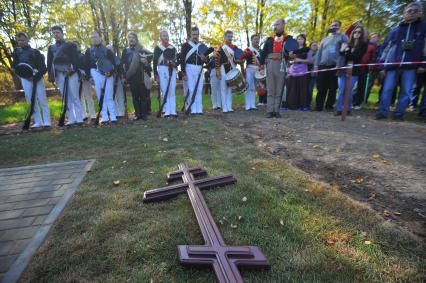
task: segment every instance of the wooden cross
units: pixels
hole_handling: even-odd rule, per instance
[[[145,192],[144,197],[144,202],[151,202],[169,198],[177,195],[181,193],[187,192],[205,243],[203,246],[178,245],[178,255],[180,263],[184,265],[207,266],[212,266],[219,282],[225,282],[229,283],[240,282],[244,282],[239,272],[238,267],[262,268],[266,269],[270,268],[270,264],[259,248],[255,246],[227,246],[218,228],[204,199],[200,189],[206,189],[235,183],[237,181],[232,174],[218,177],[195,180],[196,176],[206,175],[207,172],[201,168],[189,168],[185,163],[179,164],[179,171],[172,172],[168,174],[168,181],[173,181],[181,178],[184,183],[163,188],[156,189]]]

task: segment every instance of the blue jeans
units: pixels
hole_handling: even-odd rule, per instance
[[[394,70],[386,72],[386,76],[384,80],[383,91],[381,96],[379,109],[379,113],[387,117],[388,117],[390,111],[390,107],[392,95],[394,89],[398,80],[398,76],[401,75],[400,92],[397,104],[395,111],[395,116],[403,117],[405,110],[409,103],[411,91],[416,79],[416,70],[415,69],[411,70],[402,70],[396,71]]]
[[[424,85],[423,88],[423,94],[419,109],[419,115],[423,117],[426,117],[426,85]]]
[[[339,85],[339,93],[338,97],[337,110],[338,112],[342,112],[344,107],[344,97],[346,78],[346,74],[341,74],[343,75],[339,75],[338,79]],[[349,91],[349,95],[348,112],[351,112],[352,101],[353,97],[353,89],[355,84],[358,80],[358,76],[352,76],[351,85]]]

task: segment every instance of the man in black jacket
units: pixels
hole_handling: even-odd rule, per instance
[[[94,31],[91,36],[92,42],[92,47],[88,48],[85,53],[85,73],[89,74],[94,83],[95,91],[99,102],[101,100],[102,90],[104,96],[102,106],[101,115],[102,125],[110,121],[114,124],[117,120],[115,110],[115,103],[113,99],[114,78],[113,74],[115,67],[115,61],[114,54],[102,44],[102,36],[98,31]]]
[[[34,82],[38,82],[36,84],[34,115],[33,113],[34,121],[32,128],[46,127],[50,127],[51,125],[50,113],[48,105],[43,77],[47,70],[44,59],[44,56],[37,50],[32,48],[29,44],[29,38],[27,34],[20,32],[16,36],[19,47],[15,49],[12,55],[13,60],[12,65],[13,69],[20,63],[25,63],[30,65],[35,71],[34,75],[29,78],[24,78],[20,77],[23,89],[25,93],[25,97],[28,103],[31,103],[31,99]],[[43,115],[41,117],[40,108]]]
[[[81,112],[81,105],[78,92],[79,86],[79,80],[77,71],[79,64],[79,58],[76,44],[72,42],[66,42],[64,39],[63,29],[59,26],[53,26],[51,30],[54,36],[56,43],[48,47],[47,64],[48,74],[50,82],[56,82],[57,87],[59,88],[62,95],[64,95],[65,85],[64,85],[66,77],[68,77],[67,96],[68,96],[67,111],[68,120],[67,125],[70,126],[74,124],[81,125],[83,122]]]
[[[152,53],[143,48],[138,41],[137,33],[130,32],[127,36],[129,46],[123,50],[121,60],[125,74],[125,80],[130,86],[136,119],[147,120],[149,108],[148,104],[150,93],[150,86],[145,84],[149,81],[144,77],[147,76],[151,77],[152,68],[150,62]]]

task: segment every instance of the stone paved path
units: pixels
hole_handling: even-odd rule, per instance
[[[94,164],[94,160],[85,160],[60,163],[0,169],[0,283],[16,282],[30,261],[32,256],[42,244],[53,223],[60,214],[67,203],[71,198],[87,172]]]

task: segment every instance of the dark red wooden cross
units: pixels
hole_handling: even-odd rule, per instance
[[[218,228],[204,199],[200,189],[206,189],[235,183],[237,181],[232,174],[218,177],[195,180],[195,177],[208,174],[203,168],[189,168],[185,163],[179,164],[179,171],[172,172],[168,174],[168,181],[183,180],[182,184],[156,189],[145,192],[143,202],[151,202],[169,198],[177,195],[181,193],[187,192],[203,237],[206,244],[201,246],[181,245],[178,246],[178,254],[180,263],[184,265],[206,266],[212,266],[219,282],[244,282],[237,267],[261,268],[266,269],[270,268],[270,263],[257,246],[227,246]]]

